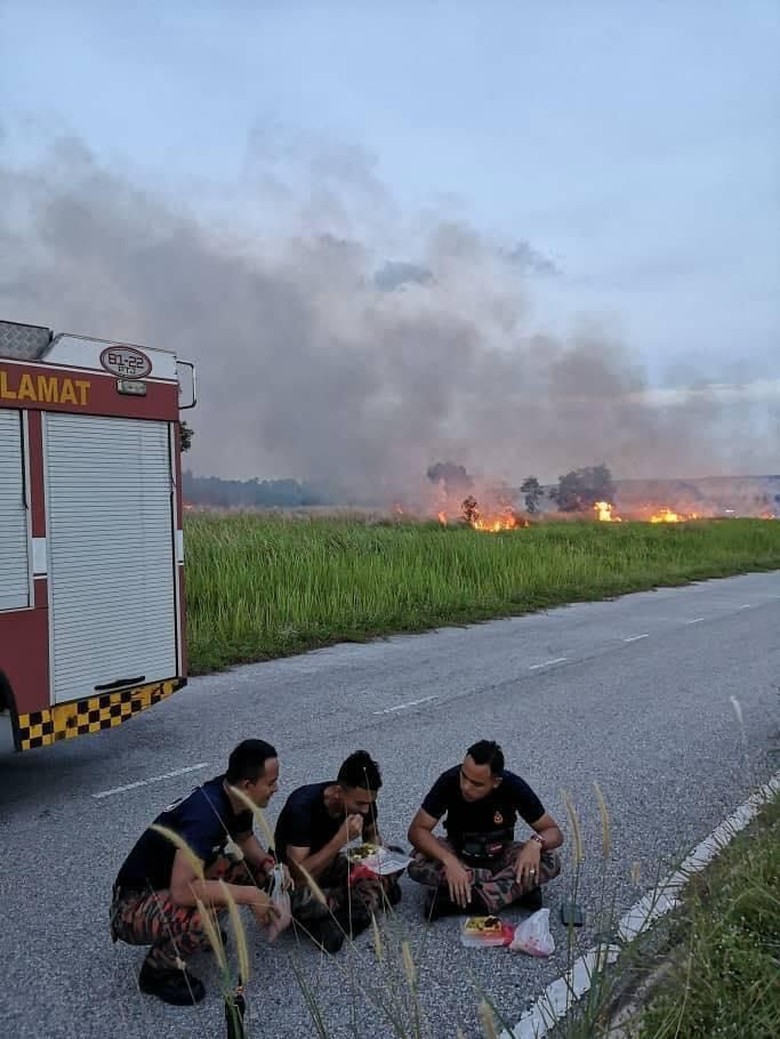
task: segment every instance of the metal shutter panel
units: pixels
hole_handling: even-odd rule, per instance
[[[47,489],[49,571],[51,604],[53,700],[58,703],[92,694],[96,686],[143,676],[147,682],[176,676],[176,613],[172,485],[168,423],[114,418],[50,413],[45,416],[45,458]]]
[[[25,503],[23,448],[21,413],[15,410],[0,409],[0,611],[30,607],[30,579],[28,525],[28,514]]]

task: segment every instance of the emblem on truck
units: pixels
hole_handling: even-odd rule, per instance
[[[152,361],[147,355],[137,348],[129,346],[112,346],[103,350],[100,355],[100,363],[105,370],[122,378],[143,379],[152,372]]]

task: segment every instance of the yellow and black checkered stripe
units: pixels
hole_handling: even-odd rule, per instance
[[[51,745],[59,741],[117,726],[147,708],[166,698],[186,683],[183,677],[168,680],[90,697],[85,699],[54,705],[47,709],[18,716],[16,731],[16,746],[22,751]]]

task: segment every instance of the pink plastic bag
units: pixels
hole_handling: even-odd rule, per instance
[[[520,951],[532,956],[541,957],[550,956],[554,951],[555,945],[549,924],[549,909],[544,908],[534,913],[519,924],[515,931],[514,937],[509,946],[510,951]]]

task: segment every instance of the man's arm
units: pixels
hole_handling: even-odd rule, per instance
[[[314,852],[308,847],[292,845],[287,846],[286,856],[291,870],[296,880],[306,882],[306,875],[297,867],[301,866],[311,876],[316,879],[331,865],[343,847],[362,833],[363,819],[362,815],[349,815],[336,833],[323,847]]]
[[[537,886],[539,882],[541,856],[543,852],[552,850],[561,846],[563,842],[563,834],[552,816],[545,812],[541,817],[531,824],[534,834],[524,845],[518,854],[515,863],[515,871],[517,880],[526,890]]]
[[[270,873],[275,863],[273,856],[261,846],[254,833],[250,832],[235,837],[235,842],[242,851],[247,862],[266,873]]]
[[[420,808],[412,820],[407,835],[409,840],[417,851],[429,858],[439,861],[443,864],[452,859],[457,857],[438,840],[433,831],[440,820]]]
[[[276,914],[276,910],[267,894],[253,885],[244,885],[224,884],[216,880],[203,880],[199,878],[189,857],[180,849],[175,853],[170,882],[170,898],[173,903],[181,906],[194,907],[198,899],[208,907],[220,908],[229,905],[228,892],[236,904],[249,906],[259,922],[265,924],[272,922]]]
[[[455,854],[436,837],[433,832],[439,820],[420,807],[411,823],[408,832],[408,838],[416,850],[428,858],[441,862],[444,868],[451,900],[465,908],[471,898],[471,875]]]
[[[540,851],[548,851],[553,850],[561,846],[564,840],[562,832],[554,819],[549,813],[544,813],[537,821],[532,824],[532,828],[542,840],[540,847]]]

